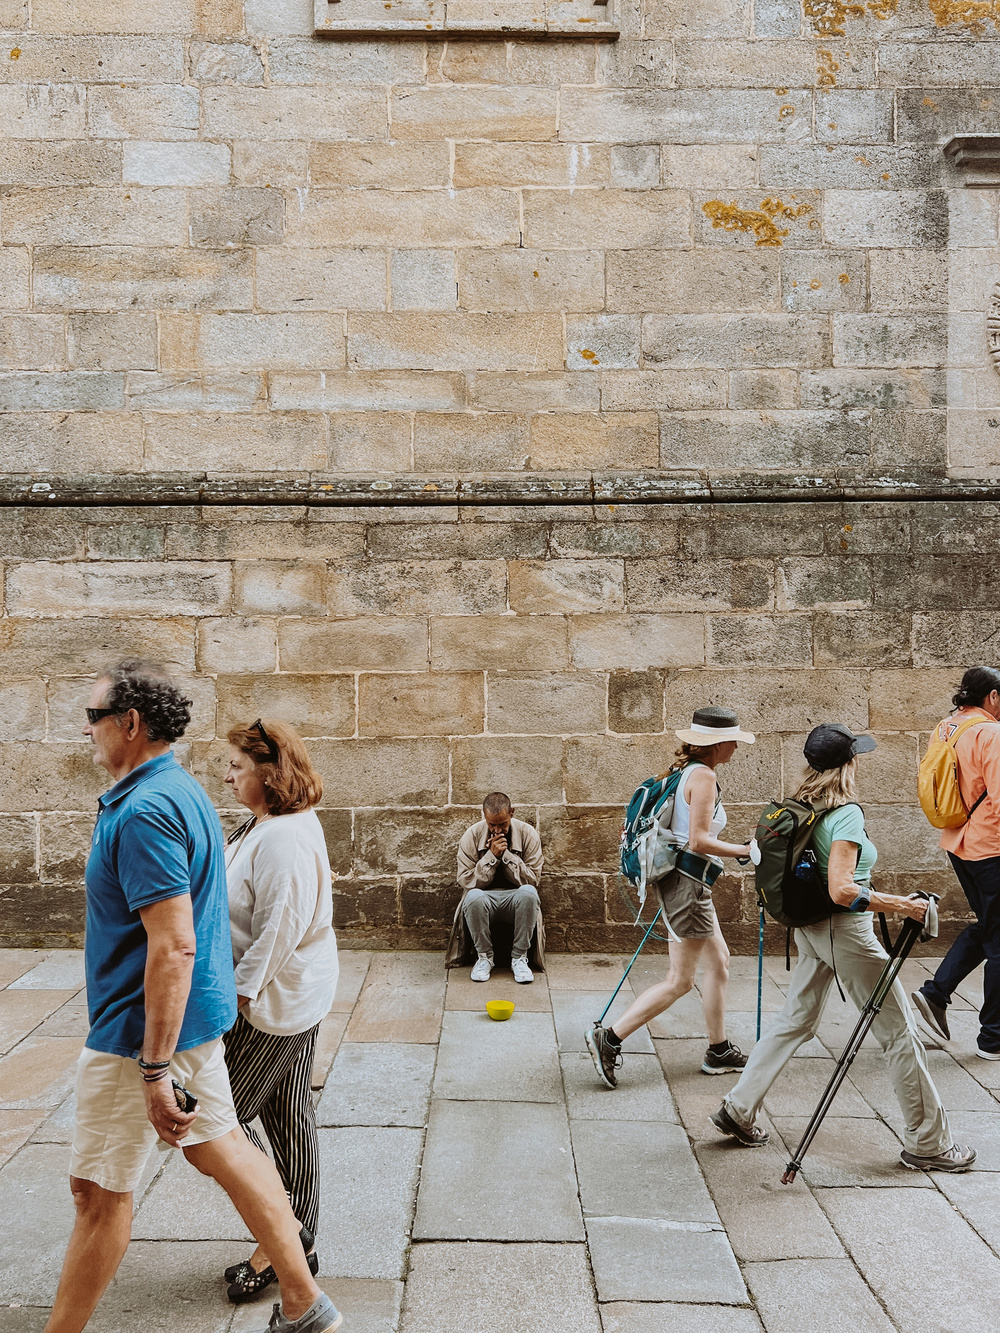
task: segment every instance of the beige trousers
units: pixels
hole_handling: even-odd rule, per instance
[[[784,1005],[751,1054],[742,1075],[725,1100],[726,1109],[737,1122],[749,1126],[754,1120],[770,1087],[799,1046],[815,1035],[834,978],[833,962],[843,988],[860,1011],[873,991],[888,957],[874,936],[872,913],[836,914],[831,920],[794,930],[799,957]],[[904,1148],[919,1156],[932,1156],[951,1147],[952,1139],[946,1115],[928,1070],[926,1058],[902,984],[897,978],[871,1029],[882,1049],[904,1121]]]

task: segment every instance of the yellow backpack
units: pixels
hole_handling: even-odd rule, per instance
[[[961,796],[958,778],[957,757],[955,747],[959,738],[972,727],[985,722],[984,718],[978,716],[956,725],[946,718],[935,730],[919,767],[918,794],[921,808],[933,827],[943,829],[955,828],[965,824],[987,794],[985,789],[971,809],[967,810]]]

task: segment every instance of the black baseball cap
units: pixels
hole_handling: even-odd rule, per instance
[[[845,725],[836,723],[818,725],[809,733],[804,748],[804,755],[811,768],[820,772],[841,767],[856,755],[873,751],[877,748],[875,739],[867,735],[856,736]]]

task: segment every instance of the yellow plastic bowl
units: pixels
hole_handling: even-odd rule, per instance
[[[515,1008],[515,1003],[511,1001],[499,1000],[491,1000],[486,1002],[486,1010],[490,1018],[496,1021],[505,1021],[509,1019],[513,1013]]]

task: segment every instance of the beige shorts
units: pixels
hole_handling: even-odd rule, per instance
[[[160,1139],[147,1117],[142,1081],[136,1060],[84,1048],[78,1062],[75,1087],[77,1102],[70,1165],[70,1176],[91,1181],[111,1192],[130,1193],[139,1186],[149,1155]],[[182,1144],[186,1148],[219,1138],[238,1126],[231,1093],[221,1038],[174,1055],[169,1073],[198,1098],[197,1116]]]
[[[664,914],[671,928],[680,939],[701,939],[714,935],[716,916],[711,889],[701,882],[693,879],[675,869],[657,885]]]

